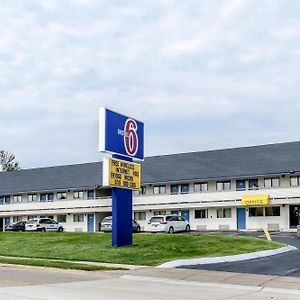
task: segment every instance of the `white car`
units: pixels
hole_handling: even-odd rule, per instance
[[[182,217],[183,216],[175,215],[158,215],[151,217],[148,223],[149,225],[149,231],[152,232],[167,232],[173,234],[171,233],[182,231],[186,231],[186,232],[190,231],[190,227],[189,222]]]
[[[54,220],[50,218],[33,218],[35,219],[30,219],[30,220],[26,222],[25,229],[27,231],[52,231],[61,232],[64,230],[63,226]]]

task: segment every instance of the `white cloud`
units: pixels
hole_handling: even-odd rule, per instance
[[[2,147],[17,153],[24,166],[30,166],[91,161],[100,157],[97,151],[97,110],[99,106],[107,106],[145,121],[148,135],[146,154],[174,153],[207,148],[253,144],[280,140],[298,139],[297,123],[299,106],[299,55],[300,51],[299,32],[300,22],[298,18],[300,7],[289,2],[273,2],[257,0],[245,1],[188,0],[184,1],[95,1],[29,1],[22,4],[0,3],[0,120],[6,131],[0,131]]]

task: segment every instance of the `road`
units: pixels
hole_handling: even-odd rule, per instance
[[[245,286],[215,283],[208,283],[175,279],[118,274],[113,272],[93,275],[88,275],[84,272],[65,272],[49,270],[25,269],[19,269],[2,267],[0,272],[1,276],[0,299],[11,300],[23,299],[26,300],[66,300],[70,299],[75,300],[109,300],[107,299],[116,300],[159,300],[163,299],[168,300],[186,299],[193,300],[235,299],[246,300],[264,300],[268,299],[279,300],[295,300],[300,298],[300,290],[277,289],[258,286]]]
[[[271,235],[273,240],[288,244],[294,246],[298,248],[298,250],[293,251],[286,253],[268,257],[256,259],[237,262],[223,263],[214,264],[206,265],[202,265],[186,266],[181,268],[195,269],[210,270],[233,272],[256,274],[266,275],[285,276],[300,277],[300,239],[297,238],[296,233],[273,233]],[[238,235],[262,237],[260,233],[223,233],[229,235]]]

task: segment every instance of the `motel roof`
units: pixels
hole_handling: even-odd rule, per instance
[[[142,184],[156,184],[174,182],[216,180],[242,178],[251,178],[261,176],[273,176],[300,173],[300,142],[290,142],[284,143],[216,150],[194,152],[147,157],[142,164]],[[94,189],[102,186],[102,162],[89,163],[61,166],[19,170],[11,172],[4,172],[0,173],[0,195],[8,195],[22,193],[28,193],[64,190],[87,189]]]

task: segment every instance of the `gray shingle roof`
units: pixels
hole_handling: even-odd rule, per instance
[[[101,185],[102,179],[102,163],[96,162],[97,163],[92,163],[73,165],[41,168],[31,169],[27,169],[11,172],[0,173],[0,195],[28,192],[49,191],[56,190],[79,189],[94,189],[96,185]]]
[[[196,152],[148,157],[142,164],[142,182],[145,184],[151,184],[175,181],[194,180],[251,177],[263,175],[268,175],[287,174],[292,170],[296,173],[300,173],[300,142],[283,143],[258,146]],[[97,186],[101,186],[102,182],[102,163],[100,162],[82,164],[21,170],[8,173],[0,173],[0,195],[28,192],[75,189],[93,189]]]

